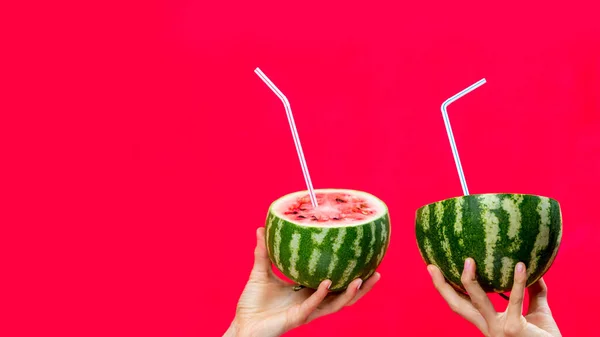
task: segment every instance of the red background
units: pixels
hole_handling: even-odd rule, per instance
[[[290,99],[315,187],[340,187],[366,190],[382,198],[390,207],[393,231],[390,249],[380,268],[382,280],[370,294],[353,307],[295,330],[289,336],[478,336],[476,330],[453,313],[436,293],[417,250],[413,228],[416,207],[462,193],[439,109],[445,99],[485,76],[489,82],[449,108],[470,192],[531,192],[557,198],[563,207],[564,235],[559,257],[547,275],[552,309],[565,336],[591,336],[597,321],[600,233],[597,217],[600,160],[600,27],[594,2],[572,1],[554,7],[546,1],[488,3],[435,1],[350,3],[346,1],[260,2],[178,1],[154,2],[3,2],[0,22],[3,60],[0,66],[1,256],[0,336],[219,336],[227,329],[252,264],[255,228],[263,224],[269,202],[282,195],[305,187],[282,105],[253,72],[258,65]]]

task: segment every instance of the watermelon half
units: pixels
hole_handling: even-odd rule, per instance
[[[477,275],[479,283],[486,292],[506,292],[512,288],[515,264],[519,262],[526,263],[528,277],[527,286],[531,285],[544,275],[553,263],[558,251],[562,235],[562,217],[559,203],[555,200],[547,197],[523,194],[482,194],[452,198],[426,205],[416,211],[416,235],[419,251],[427,264],[433,264],[440,268],[446,279],[457,289],[465,291],[460,279],[465,259],[472,256],[477,266]]]
[[[266,221],[266,244],[271,261],[288,278],[299,285],[314,289],[318,288],[321,281],[328,279],[333,282],[329,290],[338,291],[345,289],[349,283],[358,278],[365,280],[373,274],[381,262],[389,245],[390,233],[390,224],[387,206],[381,200],[370,194],[359,191],[343,189],[319,189],[315,191],[319,207],[313,208],[307,191],[291,193],[273,202],[269,209]]]

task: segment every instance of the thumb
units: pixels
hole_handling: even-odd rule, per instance
[[[272,273],[271,264],[266,247],[265,238],[265,227],[259,227],[256,232],[256,240],[257,238],[256,247],[254,253],[254,264],[252,272],[261,275],[269,275]]]

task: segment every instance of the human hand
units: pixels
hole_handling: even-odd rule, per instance
[[[487,295],[477,282],[475,271],[476,267],[474,259],[468,258],[465,263],[461,281],[469,296],[457,292],[451,285],[446,282],[442,273],[436,266],[430,264],[427,268],[431,275],[436,288],[454,312],[458,314],[473,324],[487,337],[560,337],[561,334],[553,317],[547,301],[547,288],[545,282],[541,279],[529,287],[529,308],[526,316],[522,316],[523,306],[523,301],[527,278],[525,265],[520,262],[516,265],[514,276],[514,282],[506,312],[497,313]]]
[[[265,244],[264,233],[264,228],[258,228],[257,233],[257,242],[255,250],[255,262],[247,284],[239,300],[234,320],[224,336],[249,337],[277,337],[290,330],[324,316],[337,312],[346,306],[350,306],[371,290],[380,278],[380,274],[376,272],[362,285],[362,279],[357,279],[350,283],[345,292],[334,294],[329,292],[331,280],[323,280],[316,291],[305,288],[298,291],[293,291],[293,286],[277,277],[273,272]]]

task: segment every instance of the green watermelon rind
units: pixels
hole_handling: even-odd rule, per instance
[[[317,226],[303,226],[292,222],[278,216],[273,210],[273,206],[277,201],[270,205],[266,220],[265,233],[265,239],[269,257],[275,266],[288,278],[299,285],[315,290],[323,280],[328,279],[332,281],[330,290],[334,292],[346,289],[349,283],[358,278],[366,280],[373,274],[382,261],[389,246],[391,229],[390,225],[389,212],[386,205],[379,199],[365,192],[346,189],[319,189],[314,192],[327,192],[336,191],[366,195],[382,203],[384,211],[369,221],[364,223],[333,227]],[[298,192],[281,197],[278,201],[287,197]]]
[[[486,292],[501,293],[511,290],[514,278],[514,269],[517,262],[526,263],[528,276],[527,287],[536,282],[549,270],[557,255],[562,237],[562,216],[559,202],[549,197],[528,194],[488,193],[456,197],[428,204],[418,209],[416,213],[416,240],[421,255],[426,264],[436,265],[454,288],[465,291],[460,279],[465,259],[470,256],[476,261],[478,282]]]

